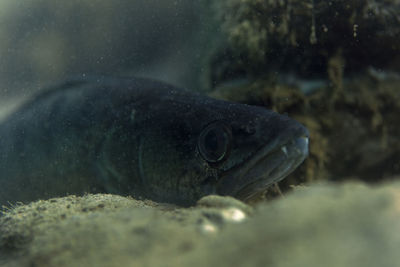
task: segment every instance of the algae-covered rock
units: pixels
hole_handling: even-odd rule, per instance
[[[400,34],[400,2],[396,0],[377,1],[373,0],[335,0],[331,1],[313,0],[308,1],[300,0],[220,0],[215,5],[215,11],[227,36],[228,42],[226,49],[234,57],[229,68],[236,66],[241,66],[242,70],[251,74],[262,75],[269,71],[283,70],[292,71],[305,77],[325,76],[327,68],[331,68],[335,61],[339,61],[345,67],[345,71],[349,73],[359,72],[371,66],[382,68],[399,68]]]
[[[181,209],[169,204],[162,204],[149,201],[140,201],[115,195],[98,194],[81,197],[71,196],[66,197],[34,202],[28,205],[17,206],[9,209],[0,216],[0,265],[13,266],[128,266],[135,265],[141,266],[164,266],[164,259],[186,253],[196,248],[201,240],[217,233],[227,224],[240,222],[246,219],[252,208],[239,201],[232,198],[214,196],[203,198],[196,209]]]
[[[258,205],[254,209],[232,198],[212,196],[201,199],[196,207],[184,208],[110,195],[89,195],[82,197],[71,196],[36,202],[6,210],[0,220],[0,266],[234,266],[353,266],[357,267],[380,266],[395,266],[400,260],[398,253],[400,238],[398,232],[400,213],[400,184],[390,184],[374,189],[361,184],[350,183],[343,185],[316,185],[300,189],[284,198]]]
[[[219,56],[211,67],[215,74],[210,78],[215,86],[212,96],[232,101],[263,106],[281,113],[285,113],[303,123],[310,130],[310,155],[303,165],[292,175],[279,184],[285,188],[290,185],[317,180],[331,179],[335,180],[356,179],[367,181],[378,181],[400,174],[400,143],[398,139],[400,128],[397,122],[397,115],[400,111],[400,73],[400,2],[396,0],[309,1],[289,0],[276,1],[264,0],[223,0],[214,5],[222,27],[227,35],[228,43],[221,54],[227,53],[231,56],[229,63],[222,61]],[[245,83],[233,82],[226,85],[226,80],[234,80],[246,76]]]

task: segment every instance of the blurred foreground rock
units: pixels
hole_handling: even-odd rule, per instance
[[[167,205],[110,195],[89,195],[82,197],[71,196],[32,203],[7,210],[0,219],[0,266],[234,266],[396,266],[400,259],[398,248],[400,244],[400,183],[371,188],[356,182],[342,185],[317,185],[296,190],[286,197],[258,205],[254,209],[234,199],[214,196],[201,199],[196,207],[185,209]]]

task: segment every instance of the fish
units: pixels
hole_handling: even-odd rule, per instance
[[[0,123],[0,206],[18,202],[27,203],[37,200],[70,195],[82,195],[86,193],[109,193],[186,206],[194,205],[201,197],[214,194],[232,196],[244,201],[283,179],[303,162],[308,154],[309,133],[306,127],[295,120],[263,107],[253,106],[214,99],[200,93],[178,88],[162,82],[143,78],[97,76],[69,80],[42,92],[29,100]]]

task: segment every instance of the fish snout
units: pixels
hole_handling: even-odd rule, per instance
[[[308,156],[309,152],[309,137],[307,136],[303,136],[301,137],[295,138],[291,141],[281,147],[281,150],[285,155],[287,157],[303,158],[303,160]]]

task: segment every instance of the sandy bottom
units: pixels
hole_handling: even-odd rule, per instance
[[[170,205],[160,204],[112,195],[87,195],[83,197],[72,196],[41,201],[8,209],[0,219],[0,266],[226,266],[372,266],[396,266],[400,260],[398,252],[400,241],[400,183],[394,183],[372,188],[358,183],[315,185],[298,189],[284,197],[252,207],[231,198],[211,196],[204,198],[194,208],[180,208]]]

